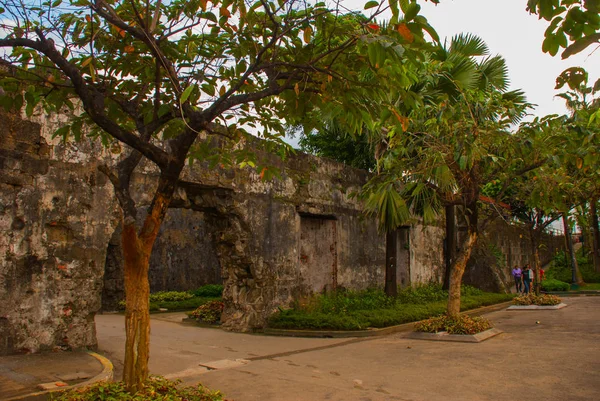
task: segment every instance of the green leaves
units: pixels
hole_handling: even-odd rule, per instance
[[[379,2],[375,1],[369,1],[365,4],[364,9],[366,10],[372,8],[377,7],[379,6]]]
[[[183,92],[180,99],[181,103],[182,103],[186,102],[192,92],[196,87],[196,85],[191,85],[187,87]]]
[[[594,44],[600,42],[600,17],[599,13],[600,3],[596,0],[528,0],[528,11],[538,14],[540,18],[550,21],[542,46],[542,50],[554,56],[558,53],[561,48],[565,49],[560,56],[565,59],[584,50]]]

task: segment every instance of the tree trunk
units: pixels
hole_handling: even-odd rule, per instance
[[[123,226],[122,240],[124,263],[126,306],[125,322],[126,332],[126,340],[124,364],[123,379],[129,391],[133,393],[139,390],[148,377],[149,339],[150,330],[149,311],[149,290],[148,269],[150,253],[144,249],[137,236],[135,225],[131,223]]]
[[[148,377],[149,342],[150,330],[149,307],[149,286],[148,271],[151,252],[172,195],[162,193],[158,190],[145,220],[139,236],[136,234],[135,220],[131,217],[126,218],[123,224],[122,242],[124,259],[124,264],[126,303],[125,325],[126,337],[123,380],[129,392],[134,393],[140,389]]]
[[[598,198],[592,197],[590,205],[591,222],[592,228],[592,250],[593,264],[596,272],[600,272],[600,233],[598,217],[597,210],[597,206]]]
[[[395,230],[386,234],[386,268],[385,287],[385,291],[386,295],[394,297],[398,296],[397,273],[397,230]]]
[[[534,281],[533,283],[536,296],[540,294],[541,286],[540,276],[541,262],[539,251],[539,242],[541,234],[541,231],[530,228],[530,240],[533,252],[534,270]]]
[[[444,290],[449,290],[450,286],[450,275],[452,263],[456,257],[456,232],[455,209],[455,205],[449,205],[445,207],[446,214],[445,229],[446,238],[445,239],[445,273],[443,287]]]
[[[447,308],[447,315],[451,317],[457,317],[460,312],[460,302],[462,278],[466,267],[478,238],[478,234],[475,230],[469,229],[467,237],[463,244],[456,260],[452,263],[450,272],[449,289],[449,296]]]
[[[580,272],[578,266],[572,240],[569,223],[568,222],[568,217],[566,213],[563,213],[563,225],[565,233],[565,239],[567,246],[568,253],[570,257],[571,266],[572,272],[572,284],[577,285],[585,284]]]

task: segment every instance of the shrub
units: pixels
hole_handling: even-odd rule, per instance
[[[417,304],[431,302],[442,301],[448,299],[448,292],[443,290],[441,284],[428,284],[423,286],[410,287],[400,290],[397,298],[400,303],[408,303]]]
[[[570,289],[570,285],[568,283],[554,279],[550,279],[546,280],[543,280],[541,286],[542,290],[547,291],[567,291]]]
[[[150,302],[149,306],[149,310],[152,312],[158,311],[160,308],[164,308],[170,311],[187,310],[192,310],[208,302],[217,300],[219,299],[211,298],[194,297],[181,301],[172,301],[154,302]],[[118,305],[118,310],[125,310],[125,301],[120,301]]]
[[[222,296],[223,290],[223,285],[217,284],[209,284],[189,292],[197,297],[211,297],[218,298]]]
[[[165,302],[173,302],[182,301],[190,299],[194,297],[193,295],[187,292],[167,291],[163,291],[150,294],[150,302],[158,303]]]
[[[386,295],[383,291],[375,289],[369,289],[361,291],[346,291],[336,292],[331,294],[317,295],[301,301],[297,303],[296,308],[311,311],[323,313],[342,313],[360,310],[369,310],[390,308],[395,304],[396,300]]]
[[[324,314],[319,312],[309,313],[292,309],[288,310],[282,310],[271,316],[269,323],[269,327],[283,329],[299,329],[322,330],[360,330],[368,328],[370,321],[360,316],[349,315]]]
[[[471,317],[464,315],[462,315],[456,318],[452,318],[446,315],[442,315],[437,317],[432,318],[419,322],[415,324],[415,331],[431,333],[436,333],[444,330],[450,334],[476,334],[489,329],[493,326],[488,320],[481,317]]]
[[[399,303],[408,303],[419,304],[423,303],[444,301],[448,299],[448,291],[442,289],[442,284],[427,284],[419,286],[406,288],[399,291],[397,299]],[[483,291],[474,287],[466,285],[462,285],[461,288],[461,296],[475,296],[484,295]]]
[[[200,306],[190,314],[190,317],[194,318],[202,322],[210,324],[214,324],[220,321],[222,312],[224,308],[224,303],[220,301],[211,301]]]
[[[447,306],[447,300],[435,302],[428,302],[417,304],[396,302],[392,307],[379,309],[350,310],[328,313],[324,313],[310,308],[300,309],[281,310],[270,317],[268,326],[272,328],[289,329],[317,329],[340,330],[359,330],[371,327],[380,328],[416,321],[444,313]],[[461,298],[461,310],[466,310],[494,304],[512,299],[513,294],[482,293],[482,295],[467,296]]]
[[[547,272],[547,277],[559,280],[568,283],[572,282],[572,274],[568,255],[563,251],[554,256],[553,265]],[[581,272],[583,280],[588,283],[600,283],[600,273],[596,272],[587,257],[583,256],[581,251],[576,254],[580,272]]]
[[[99,382],[89,386],[51,395],[51,399],[57,401],[87,401],[108,400],[131,401],[178,401],[182,400],[195,401],[223,401],[223,395],[218,391],[211,391],[201,385],[194,387],[178,387],[179,381],[171,381],[160,377],[154,376],[147,381],[143,389],[132,395],[126,391],[125,386],[123,382]]]
[[[516,305],[534,305],[545,306],[556,305],[561,303],[561,299],[554,295],[545,294],[538,296],[533,293],[525,294],[514,298],[513,303]]]

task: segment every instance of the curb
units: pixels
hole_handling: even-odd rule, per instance
[[[593,296],[600,296],[600,291],[596,290],[581,290],[577,291],[567,291],[569,292],[557,291],[552,292],[548,291],[542,293],[544,293],[550,295],[554,295],[562,297],[572,297]]]
[[[559,303],[561,304],[553,305],[512,305],[506,309],[508,310],[506,311],[510,311],[527,310],[525,311],[533,310],[537,311],[544,310],[558,310],[567,307],[568,305],[564,303]]]
[[[265,328],[261,333],[265,335],[276,336],[301,337],[318,338],[338,338],[361,337],[371,337],[382,336],[402,332],[411,331],[418,321],[382,328],[370,328],[365,330],[347,331],[325,330],[319,330],[279,329]],[[478,316],[483,314],[505,309],[507,306],[512,305],[512,300],[501,303],[461,312],[461,315]]]
[[[408,334],[405,338],[422,340],[433,341],[458,342],[469,343],[479,343],[503,333],[502,329],[492,328],[485,331],[472,335],[458,334],[449,334],[446,332],[429,333],[421,332],[413,332]]]
[[[104,356],[91,351],[87,351],[88,354],[98,360],[102,366],[102,372],[92,378],[77,384],[70,386],[61,387],[56,389],[36,392],[3,400],[4,401],[17,401],[37,397],[41,400],[45,400],[47,395],[54,392],[61,392],[83,387],[102,381],[110,381],[113,377],[114,368],[112,362]]]

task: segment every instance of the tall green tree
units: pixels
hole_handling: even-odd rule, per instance
[[[255,157],[239,146],[252,128],[270,143],[280,143],[286,123],[295,123],[316,108],[326,115],[344,116],[344,129],[353,134],[373,124],[379,114],[378,102],[368,101],[384,94],[389,81],[411,80],[401,62],[424,29],[431,29],[426,22],[418,20],[418,8],[403,26],[411,40],[400,42],[388,35],[381,35],[374,18],[386,9],[387,4],[370,1],[365,5],[367,16],[349,11],[337,2],[332,9],[320,2],[313,5],[301,1],[187,0],[162,1],[120,0],[78,0],[45,2],[0,0],[0,47],[5,49],[0,85],[3,89],[0,101],[3,105],[31,113],[39,106],[49,113],[69,113],[70,121],[56,134],[78,138],[85,134],[101,138],[106,142],[117,141],[127,146],[121,161],[114,167],[104,166],[102,170],[112,182],[121,208],[126,298],[126,346],[123,378],[131,392],[137,390],[148,377],[149,338],[148,271],[149,258],[160,227],[179,183],[181,172],[189,158],[221,163],[256,165]],[[142,159],[150,160],[160,173],[147,215],[140,227],[136,225],[137,208],[129,188],[132,174]],[[394,25],[399,25],[397,2],[391,1]],[[220,145],[215,147],[212,138],[220,138]]]
[[[400,114],[391,113],[387,121],[388,150],[380,160],[382,172],[367,185],[367,206],[372,213],[377,215],[381,225],[388,231],[393,230],[411,216],[417,216],[425,222],[435,220],[446,205],[461,206],[467,232],[459,241],[459,252],[451,265],[449,296],[447,314],[456,317],[460,310],[460,289],[463,273],[480,233],[490,219],[479,222],[479,200],[482,186],[498,175],[507,180],[514,175],[522,174],[538,165],[534,162],[516,162],[509,156],[517,145],[508,130],[524,113],[528,106],[521,91],[508,91],[508,73],[504,60],[498,56],[489,56],[489,50],[480,38],[470,35],[460,35],[452,39],[448,47],[441,47],[428,60],[429,71],[413,89],[422,99],[423,107],[403,110]]]

